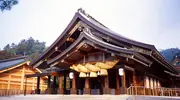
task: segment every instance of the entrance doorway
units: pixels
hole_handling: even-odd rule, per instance
[[[103,86],[105,85],[101,84],[105,82],[102,82],[102,77],[97,77],[95,78],[90,78],[90,82],[91,92],[92,95],[98,95],[103,94]]]

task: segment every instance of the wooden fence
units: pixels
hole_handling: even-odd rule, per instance
[[[163,88],[165,87],[157,88],[146,88],[142,86],[130,86],[127,90],[127,94],[130,95],[144,95],[159,96],[180,96],[180,88]]]
[[[24,94],[24,90],[20,90],[10,89],[0,89],[0,96],[8,96],[17,95]],[[27,89],[26,94],[30,94],[30,90],[28,91]]]

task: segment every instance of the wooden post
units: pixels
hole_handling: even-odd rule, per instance
[[[122,77],[122,87],[126,87],[126,74],[124,69],[124,75]]]
[[[136,75],[135,71],[133,71],[133,86],[137,86]]]
[[[25,64],[22,69],[22,73],[21,80],[21,90],[23,90],[23,85],[25,73]]]
[[[110,94],[109,83],[109,78],[110,77],[106,76],[105,75],[104,80],[105,84],[104,82],[103,94]]]
[[[120,86],[119,81],[120,81],[119,77],[120,77],[117,69],[116,74],[116,89],[115,94],[118,95],[120,94]]]
[[[48,82],[47,87],[50,88],[51,80],[51,76],[48,76]]]
[[[76,76],[74,72],[72,82],[72,86],[71,91],[70,89],[71,94],[77,94],[76,83]]]
[[[39,94],[40,94],[40,88],[39,90],[40,84],[40,76],[37,77],[37,82],[36,93]]]
[[[61,72],[59,75],[59,94],[63,94],[64,93],[63,84],[63,74]]]
[[[32,90],[36,89],[34,88],[35,82],[34,83],[35,79],[33,76],[33,83]]]
[[[27,83],[27,78],[25,76],[25,85],[24,92],[24,96],[26,96]]]
[[[48,90],[48,94],[51,94],[52,92],[51,85],[50,87],[51,83],[51,76],[48,76],[48,82],[47,86]]]
[[[85,79],[85,83],[84,94],[90,94],[90,89],[89,82],[89,78],[87,76]]]
[[[144,95],[146,95],[147,82],[146,75],[144,75]]]
[[[74,75],[72,81],[72,88],[76,88],[76,76],[77,75],[73,74]]]
[[[135,89],[135,93],[137,96],[137,87],[136,74],[134,69],[133,74],[133,85]]]
[[[85,88],[89,88],[89,78],[85,78]]]
[[[126,94],[126,74],[124,69],[124,74],[125,75],[121,76],[121,81],[122,87],[120,89],[120,94]]]
[[[56,82],[56,76],[54,76],[53,83],[53,94],[55,94]]]
[[[66,71],[64,71],[64,84],[63,82],[64,86],[64,91],[63,89],[65,95],[66,93]]]
[[[8,85],[7,89],[10,89],[11,77],[11,71],[9,71],[9,74]]]

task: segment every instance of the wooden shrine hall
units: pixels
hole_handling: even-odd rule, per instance
[[[73,18],[69,24],[66,28],[50,47],[38,58],[29,64],[35,68],[45,69],[55,67],[62,69],[58,71],[30,75],[26,75],[26,77],[49,76],[54,76],[58,77],[58,85],[59,83],[58,92],[60,94],[110,94],[126,94],[129,87],[134,86],[140,86],[149,89],[164,87],[176,87],[175,79],[179,72],[174,66],[167,62],[154,46],[154,45],[147,44],[132,40],[122,36],[114,32],[99,22],[80,8],[75,14]],[[67,82],[71,83],[70,84],[67,90]],[[69,90],[69,92],[66,91]]]

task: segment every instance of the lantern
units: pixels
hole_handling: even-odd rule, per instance
[[[74,75],[73,72],[70,72],[69,74],[69,78],[72,79],[73,79]]]
[[[119,68],[118,72],[119,70],[119,75],[122,76],[124,75],[124,69],[123,68]]]

